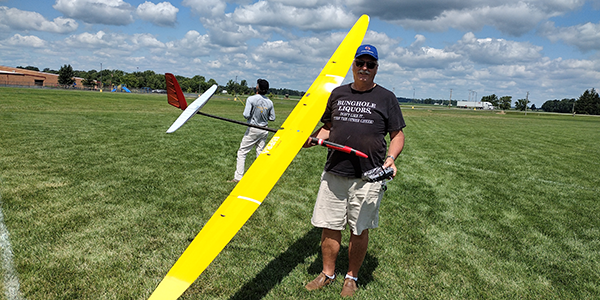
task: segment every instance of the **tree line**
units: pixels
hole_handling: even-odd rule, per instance
[[[600,96],[593,87],[591,90],[587,90],[577,99],[572,99],[552,100],[546,101],[542,106],[542,110],[550,112],[568,113],[585,114],[596,115],[600,115]]]
[[[587,90],[577,99],[573,98],[569,99],[566,98],[561,100],[548,100],[542,105],[541,109],[546,112],[568,113],[581,114],[600,115],[600,97],[593,87],[591,90]],[[504,96],[499,98],[494,94],[482,97],[481,101],[490,102],[494,107],[498,107],[500,109],[510,109],[512,102],[512,96]],[[534,110],[539,110],[534,104],[527,106],[531,102],[527,99],[518,99],[515,103],[515,109],[522,111],[527,109]]]
[[[166,90],[164,74],[158,74],[150,70],[129,73],[119,70],[104,69],[99,72],[93,69],[88,71],[73,70],[70,65],[64,65],[58,71],[45,68],[42,72],[59,74],[59,83],[66,86],[72,85],[74,81],[73,77],[83,78],[82,84],[89,88],[99,85],[106,87],[122,85],[135,89]],[[600,96],[593,87],[591,90],[587,90],[577,99],[548,100],[542,105],[541,109],[548,112],[600,115]],[[175,75],[183,92],[190,93],[200,93],[205,91],[214,84],[218,85],[217,94],[225,90],[229,94],[242,95],[255,93],[255,86],[249,87],[246,80],[237,81],[229,80],[225,86],[221,86],[212,78],[207,81],[204,76],[197,75],[191,78]],[[510,109],[513,103],[512,96],[505,96],[499,97],[494,94],[480,98],[482,102],[490,102],[494,107],[505,110]],[[282,88],[270,88],[268,93],[278,95],[303,96],[304,92]],[[538,110],[534,103],[529,107],[530,100],[526,99],[519,99],[514,102],[515,109],[523,111],[528,110]],[[438,101],[444,103],[448,100],[398,98],[399,102],[432,104]],[[17,68],[40,71],[36,66],[17,66]],[[456,106],[456,100],[452,100],[451,105]]]
[[[69,65],[64,65],[58,70],[53,70],[49,68],[45,68],[40,72],[44,72],[59,75],[59,84],[66,86],[70,86],[75,82],[74,77],[83,78],[82,83],[86,88],[103,87],[110,87],[122,85],[132,89],[165,90],[166,84],[164,74],[158,74],[151,70],[139,71],[128,73],[121,70],[116,70],[104,69],[100,71],[94,69],[87,71],[75,70]],[[255,93],[255,85],[249,87],[246,80],[241,80],[239,83],[233,80],[229,80],[227,84],[223,86],[218,84],[217,81],[211,78],[208,81],[204,76],[196,75],[191,78],[177,75],[176,78],[181,88],[184,93],[201,93],[205,91],[214,84],[218,85],[217,94],[225,91],[229,94],[242,95]],[[269,93],[276,95],[304,96],[304,92],[282,88],[270,88]],[[40,69],[34,66],[16,66],[18,68],[36,71],[40,71]]]

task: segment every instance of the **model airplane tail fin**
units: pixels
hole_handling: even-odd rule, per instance
[[[165,73],[166,85],[168,99],[168,103],[174,106],[183,110],[187,109],[187,103],[184,96],[182,91],[174,75],[170,73]]]

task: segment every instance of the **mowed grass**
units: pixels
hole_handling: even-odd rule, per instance
[[[237,149],[245,127],[197,115],[173,135],[164,133],[181,112],[166,103],[166,96],[0,88],[0,185],[1,206],[12,247],[14,265],[20,284],[21,295],[27,299],[146,299],[235,185],[225,182],[233,176]],[[600,297],[600,117],[486,112],[402,106],[407,125],[405,150],[396,162],[400,173],[389,185],[380,210],[380,228],[371,231],[371,243],[360,275],[357,299],[580,299]],[[231,242],[181,299],[339,299],[342,280],[318,292],[308,292],[302,287],[321,271],[320,231],[311,227],[310,218],[326,154],[325,148],[302,149],[261,206]],[[213,98],[202,111],[241,120],[242,104],[221,96]],[[275,100],[277,119],[270,127],[280,126],[297,102],[289,100]],[[347,265],[347,231],[338,264],[338,275],[344,275]]]

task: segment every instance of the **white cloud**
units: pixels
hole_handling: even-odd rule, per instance
[[[58,17],[52,21],[48,21],[47,19],[37,12],[25,11],[14,8],[9,8],[4,6],[0,6],[0,26],[7,28],[5,29],[24,30],[32,30],[59,33],[67,33],[75,31],[78,27],[79,24],[73,19]]]
[[[577,97],[579,93],[595,85],[600,79],[600,73],[596,69],[595,62],[588,60],[578,60],[570,59],[568,60],[543,58],[538,61],[526,64],[519,64],[500,66],[492,66],[475,72],[474,79],[482,84],[495,89],[494,92],[490,91],[489,94],[493,93],[507,95],[512,95],[516,98],[524,98],[527,91],[531,92],[530,97],[538,104],[542,104],[545,100],[558,99],[569,97]],[[564,83],[569,81],[569,85]]]
[[[236,24],[228,15],[220,19],[203,19],[205,28],[208,29],[211,43],[222,47],[221,51],[230,52],[243,51],[247,50],[246,41],[253,38],[265,38],[261,34],[250,25],[242,25]]]
[[[90,32],[85,32],[81,34],[69,36],[65,41],[66,45],[73,47],[82,48],[89,48],[108,47],[114,44],[104,31],[99,31],[95,34],[89,33]]]
[[[287,41],[280,40],[274,41],[266,41],[255,49],[252,54],[254,60],[260,62],[272,62],[301,65],[310,67],[318,70],[322,67],[337,48],[345,36],[347,32],[334,32],[332,33],[326,33],[318,34],[307,37],[295,37]],[[371,43],[383,46],[385,39],[386,45],[389,40],[385,34],[381,35],[369,31],[367,35]]]
[[[253,55],[254,60],[258,62],[264,62],[273,61],[291,63],[299,63],[304,62],[307,56],[306,54],[302,53],[302,50],[289,42],[280,40],[278,41],[266,42],[259,46]]]
[[[164,48],[167,46],[165,44],[156,39],[156,37],[150,34],[134,34],[131,38],[131,42],[136,45],[143,47],[157,48],[159,49]]]
[[[56,0],[56,2],[53,6],[54,8],[67,16],[73,18],[92,24],[119,25],[127,25],[133,23],[134,21],[132,14],[134,9],[130,4],[120,0]]]
[[[396,47],[381,64],[377,79],[379,83],[391,89],[397,89],[398,95],[411,96],[415,90],[417,96],[439,98],[444,94],[446,100],[453,89],[453,99],[466,99],[471,96],[466,93],[467,90],[474,90],[478,92],[479,97],[494,93],[498,95],[511,95],[515,98],[523,98],[527,91],[531,92],[530,99],[538,105],[549,99],[565,97],[573,93],[572,90],[582,91],[600,81],[599,61],[589,60],[574,60],[550,59],[541,55],[542,47],[533,45],[527,42],[520,42],[494,38],[476,38],[473,33],[467,33],[458,41],[442,49],[427,46],[428,42],[424,35],[417,35],[408,48]]]
[[[182,5],[190,7],[194,13],[201,15],[199,16],[213,17],[222,16],[224,13],[227,5],[225,1],[221,0],[183,0]]]
[[[302,30],[323,31],[335,29],[348,28],[352,26],[358,17],[348,12],[342,7],[329,4],[313,8],[298,7],[285,5],[281,3],[274,3],[267,1],[260,1],[251,5],[236,8],[232,16],[235,21],[240,24],[258,25],[272,27],[293,27]]]
[[[490,1],[468,0],[434,0],[410,1],[380,0],[375,6],[371,0],[351,0],[346,3],[354,13],[367,13],[371,15],[408,28],[431,31],[444,31],[451,27],[462,30],[475,31],[481,30],[486,25],[494,27],[507,34],[519,36],[533,29],[542,21],[574,10],[583,6],[586,0],[494,0]]]
[[[530,66],[524,65],[520,65],[517,64],[513,65],[506,65],[490,66],[488,69],[492,75],[505,78],[509,78],[510,80],[523,79],[532,79],[537,77],[537,73]]]
[[[169,2],[163,2],[156,4],[146,1],[138,6],[136,12],[139,17],[143,20],[148,21],[159,26],[168,27],[173,27],[177,20],[177,14],[179,9],[175,7]]]
[[[86,49],[86,51],[91,51],[99,55],[107,57],[114,57],[121,55],[125,58],[131,56],[139,55],[138,51],[160,52],[164,52],[166,48],[165,44],[159,41],[152,34],[136,34],[132,35],[112,33],[107,33],[103,31],[99,31],[94,34],[87,32],[76,35],[72,35],[65,39],[63,43],[73,49]]]
[[[168,50],[168,53],[172,53],[186,57],[192,57],[205,56],[209,55],[214,48],[211,46],[210,39],[208,35],[202,35],[198,32],[194,30],[189,30],[181,40],[174,41],[166,43],[166,46]]]
[[[594,24],[590,22],[587,23],[569,27],[556,28],[552,22],[548,22],[542,26],[540,30],[540,34],[546,37],[553,42],[561,41],[568,45],[572,45],[583,51],[600,50],[600,23]]]
[[[460,53],[468,57],[473,62],[482,64],[499,65],[510,64],[518,62],[529,62],[534,61],[542,57],[541,53],[542,47],[533,45],[527,42],[518,42],[492,38],[477,39],[474,34],[469,32],[465,34],[461,40],[450,48],[454,52]]]
[[[422,35],[418,34],[416,35],[415,36],[415,40],[410,46],[411,49],[417,49],[421,47],[425,43],[426,39],[426,37]]]
[[[390,61],[395,62],[404,67],[417,68],[432,68],[443,69],[448,68],[451,63],[456,62],[462,59],[462,56],[456,53],[442,49],[438,49],[430,47],[420,47],[420,48],[413,50],[404,49],[400,48],[390,56]]]
[[[509,4],[492,7],[488,6],[480,7],[474,7],[469,9],[444,11],[439,15],[432,19],[406,19],[395,22],[406,27],[432,31],[443,31],[449,28],[454,28],[464,30],[476,31],[480,30],[486,25],[492,26],[505,33],[517,36],[521,35],[531,30],[541,21],[548,17],[546,14],[523,2],[515,4]]]
[[[322,6],[330,5],[338,2],[340,1],[330,0],[269,0],[269,2],[276,3],[280,3],[285,5],[288,6],[304,8],[314,8],[312,9],[318,8]]]
[[[23,36],[19,34],[15,34],[14,36],[3,41],[2,43],[6,45],[18,47],[24,47],[41,48],[46,46],[47,45],[46,41],[43,40],[36,36],[28,35],[30,36]]]
[[[388,57],[396,48],[400,41],[400,40],[390,37],[385,33],[368,30],[363,40],[362,44],[369,44],[373,45],[377,48],[380,61],[381,60],[386,60]],[[345,34],[344,32],[341,33]]]

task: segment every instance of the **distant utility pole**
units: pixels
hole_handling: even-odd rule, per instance
[[[450,89],[450,95],[449,102],[449,106],[451,106],[452,92],[454,90]]]
[[[101,67],[100,76],[101,74],[100,86],[101,84],[100,88],[100,91],[102,91],[102,63],[100,63]]]
[[[525,117],[527,114],[527,104],[529,103],[528,98],[529,92],[526,93],[525,110]]]

